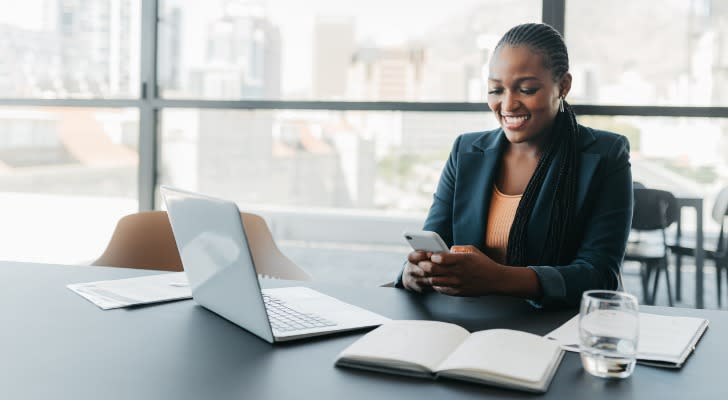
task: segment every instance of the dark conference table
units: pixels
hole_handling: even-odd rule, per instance
[[[362,331],[284,344],[271,345],[188,300],[132,308],[103,311],[66,288],[65,284],[138,276],[158,272],[115,268],[67,266],[0,261],[0,398],[7,399],[251,399],[444,399],[530,398],[569,399],[667,399],[676,398],[707,399],[728,398],[724,363],[728,358],[728,313],[719,311],[642,307],[642,311],[670,315],[700,316],[710,319],[710,326],[694,353],[680,371],[638,365],[632,378],[621,381],[604,380],[590,376],[582,370],[577,354],[567,353],[546,394],[540,395],[448,380],[435,381],[333,367],[335,356],[362,335]],[[508,328],[543,334],[555,328],[575,314],[575,310],[553,312],[536,310],[521,300],[503,297],[457,298],[437,294],[419,295],[392,288],[347,287],[310,283],[305,285],[395,319],[430,319],[454,322],[472,331],[493,328]],[[287,286],[293,282],[265,281],[266,286]]]

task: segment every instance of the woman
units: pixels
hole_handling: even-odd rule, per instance
[[[456,140],[439,182],[424,228],[439,233],[448,245],[465,246],[462,252],[438,253],[413,252],[395,285],[416,291],[432,290],[445,294],[463,296],[494,294],[512,295],[532,300],[542,306],[578,306],[582,292],[591,289],[616,289],[632,216],[632,183],[629,159],[629,144],[623,136],[578,125],[571,107],[565,100],[571,86],[567,50],[561,34],[546,24],[523,24],[510,29],[497,45],[489,66],[488,103],[501,127],[494,131],[463,134]]]

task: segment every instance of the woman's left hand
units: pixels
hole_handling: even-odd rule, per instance
[[[496,262],[473,246],[462,246],[467,248],[467,252],[454,252],[433,254],[429,263],[420,263],[434,290],[440,293],[457,296],[475,296],[492,294],[500,291],[502,278],[507,268]]]

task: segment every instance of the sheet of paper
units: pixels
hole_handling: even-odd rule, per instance
[[[184,272],[158,274],[132,278],[72,284],[67,285],[68,288],[104,310],[136,305],[191,298],[191,293],[187,278]]]

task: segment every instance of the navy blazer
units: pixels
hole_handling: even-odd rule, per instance
[[[624,136],[579,125],[579,137],[581,153],[577,190],[575,230],[581,241],[567,265],[544,265],[542,259],[554,195],[554,190],[557,173],[555,159],[551,164],[527,224],[526,262],[536,272],[542,289],[543,297],[537,301],[545,306],[578,306],[583,291],[591,289],[617,289],[620,282],[620,269],[631,224],[633,203],[631,170],[629,159],[629,143]],[[463,134],[457,138],[443,171],[423,229],[438,232],[448,245],[472,245],[484,251],[488,212],[497,169],[508,140],[501,129],[490,131]],[[401,273],[397,283],[401,287]]]

